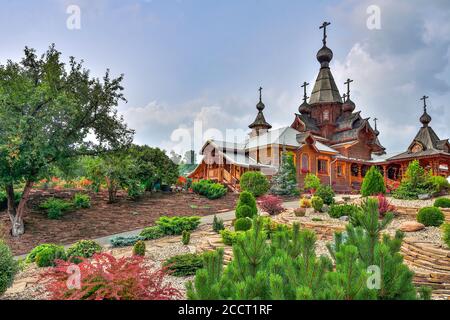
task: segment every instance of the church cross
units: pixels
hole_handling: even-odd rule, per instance
[[[302,86],[301,86],[304,90],[304,95],[303,99],[305,103],[307,99],[308,99],[306,89],[309,84],[310,83],[304,82]]]
[[[350,83],[351,83],[354,81],[350,79],[346,79],[348,80],[343,84],[347,85],[347,99],[350,99]]]
[[[378,119],[376,118],[372,119],[374,120],[375,126],[375,130],[377,130],[377,123]]]
[[[344,93],[342,99],[343,97],[343,102],[347,101],[346,100],[347,95]]]
[[[428,111],[427,110],[426,98],[427,100],[429,97],[425,95],[419,100],[423,100],[424,104],[424,112]]]
[[[261,87],[257,90],[259,90],[259,97],[261,103],[262,101],[262,92],[263,88]]]
[[[328,26],[332,23],[328,22],[323,22],[323,24],[318,28],[320,29],[324,29],[323,32],[323,45],[326,46],[326,40],[327,36],[326,31],[327,26]]]

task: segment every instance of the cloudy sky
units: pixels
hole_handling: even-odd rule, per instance
[[[130,127],[136,129],[135,142],[181,152],[195,142],[194,148],[198,149],[202,139],[224,135],[227,129],[239,129],[241,137],[255,116],[259,85],[264,86],[265,117],[275,128],[290,125],[301,101],[301,82],[307,81],[313,84],[319,70],[315,55],[321,44],[322,35],[318,27],[324,20],[330,21],[328,45],[335,52],[331,67],[339,88],[344,94],[344,81],[349,77],[354,79],[352,98],[364,117],[379,118],[380,139],[389,153],[404,151],[420,126],[418,120],[422,112],[420,96],[429,95],[429,112],[433,118],[431,125],[442,139],[450,136],[450,0],[344,0],[340,1],[250,0],[32,0],[11,1],[1,0],[0,23],[1,40],[0,62],[20,59],[24,46],[34,47],[41,53],[53,42],[66,58],[71,55],[84,60],[95,76],[100,76],[107,67],[115,74],[125,73],[125,92],[128,102],[119,107]],[[67,28],[67,20],[73,17],[66,11],[71,4],[80,7],[80,29]],[[372,18],[371,4],[380,10],[380,29],[367,28],[367,21]],[[186,140],[186,134],[192,132],[196,122],[195,139]]]

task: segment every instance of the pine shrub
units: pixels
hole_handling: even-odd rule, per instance
[[[76,243],[70,247],[69,247],[67,251],[67,255],[68,261],[72,262],[77,264],[81,262],[83,258],[91,258],[94,254],[102,252],[102,247],[96,242],[92,240],[81,240]]]
[[[450,208],[450,198],[437,198],[434,203],[434,207],[445,208]]]
[[[252,228],[252,219],[248,218],[250,217],[246,217],[244,218],[240,218],[235,221],[234,226],[235,231],[246,231]]]
[[[151,226],[153,227],[148,227],[143,229],[139,235],[143,240],[152,240],[160,238],[164,236],[164,234],[160,227],[158,226]]]
[[[376,166],[372,166],[367,172],[363,180],[361,188],[361,195],[364,197],[372,196],[380,194],[386,194],[386,189],[383,176],[380,172]]]
[[[4,241],[0,240],[0,296],[13,284],[14,278],[18,271],[18,263],[15,261],[11,251]]]
[[[450,250],[450,223],[446,223],[442,225],[442,229],[443,233],[442,238],[444,242]]]
[[[111,245],[114,247],[121,247],[134,246],[138,241],[143,240],[145,240],[143,238],[139,236],[134,236],[124,237],[118,236],[120,237],[115,237],[110,240]]]
[[[73,200],[73,204],[76,208],[80,209],[81,208],[90,208],[91,206],[91,200],[90,196],[86,194],[76,193]]]
[[[333,218],[337,218],[337,219],[343,216],[345,216],[352,217],[359,209],[357,206],[353,205],[345,204],[341,205],[337,205],[333,204],[335,205],[331,205],[328,212],[329,216]]]
[[[320,212],[321,212],[324,204],[324,202],[321,198],[317,196],[313,196],[311,199],[311,204],[315,211]]]
[[[195,275],[196,271],[203,267],[203,257],[198,254],[194,254],[188,253],[190,254],[183,254],[172,257],[166,260],[162,265],[166,268],[166,272],[173,276],[180,277],[190,276]]]
[[[234,244],[237,240],[238,236],[243,232],[235,231],[233,231],[226,229],[222,230],[220,232],[222,238],[222,242],[226,245],[230,246]]]
[[[279,195],[298,195],[299,193],[298,185],[297,180],[297,174],[295,164],[294,165],[293,155],[287,152],[283,152],[280,167],[278,172],[272,179],[272,186],[270,190],[272,194]]]
[[[188,245],[190,243],[190,239],[191,233],[188,231],[184,230],[182,233],[182,241],[183,245]]]
[[[192,191],[200,195],[205,196],[209,199],[212,200],[220,198],[226,195],[227,191],[226,187],[221,184],[217,183],[212,182],[214,181],[208,180],[201,180],[192,184]]]
[[[43,244],[34,248],[29,254],[25,260],[29,263],[36,263],[38,267],[46,267],[55,266],[57,260],[66,260],[67,258],[66,253],[64,247],[53,244]]]
[[[258,197],[267,193],[270,187],[269,181],[265,175],[258,171],[248,171],[243,174],[240,179],[240,187],[242,191],[247,191],[253,194],[254,197]]]
[[[316,191],[314,195],[320,197],[326,205],[331,205],[335,202],[334,198],[335,194],[331,186],[325,185],[320,185],[318,189]]]
[[[417,221],[425,225],[426,226],[433,226],[437,227],[441,226],[444,222],[445,221],[445,217],[441,210],[439,208],[435,207],[425,207],[421,209],[420,209],[417,216]]]
[[[247,217],[252,218],[258,214],[258,211],[255,198],[254,197],[250,192],[244,191],[240,193],[240,195],[236,208],[236,218],[243,218]]]
[[[213,231],[217,232],[215,233],[220,233],[221,230],[225,229],[223,219],[219,218],[218,219],[216,215],[214,215],[213,224],[212,229],[213,227]]]
[[[136,242],[133,247],[133,255],[138,256],[145,256],[146,248],[145,242],[141,240],[140,240]]]

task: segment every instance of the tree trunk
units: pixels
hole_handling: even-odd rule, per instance
[[[9,215],[12,227],[11,228],[11,236],[16,237],[21,236],[24,232],[24,223],[23,219],[25,211],[25,207],[29,198],[30,193],[34,182],[27,181],[24,188],[23,192],[22,197],[17,207],[16,207],[13,184],[8,184],[6,187],[7,198],[8,208],[8,215]]]

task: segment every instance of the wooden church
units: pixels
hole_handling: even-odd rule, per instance
[[[450,176],[450,144],[448,140],[441,140],[430,126],[431,118],[427,111],[426,96],[422,97],[424,112],[420,119],[422,126],[404,153],[388,155],[378,138],[377,119],[374,119],[374,127],[370,125],[369,118],[363,118],[351,98],[350,85],[352,80],[345,81],[347,92],[341,96],[330,69],[330,63],[333,57],[333,53],[326,43],[327,38],[326,29],[329,23],[325,21],[320,28],[323,29],[323,45],[317,54],[317,59],[320,64],[320,69],[308,102],[307,90],[308,82],[303,84],[304,93],[303,102],[299,107],[291,126],[272,130],[272,126],[266,120],[263,113],[265,106],[262,100],[262,88],[258,89],[260,93],[255,122],[249,125],[251,131],[248,138],[241,143],[212,140],[207,141],[200,152],[203,156],[202,161],[189,176],[193,180],[210,179],[226,184],[231,190],[238,190],[240,177],[245,172],[251,170],[261,171],[270,178],[278,171],[282,152],[292,152],[297,170],[297,180],[301,189],[306,173],[314,173],[321,179],[322,183],[331,185],[337,192],[349,192],[359,189],[365,174],[371,166],[378,166],[387,181],[400,181],[411,161],[418,159],[423,167],[445,177]]]

